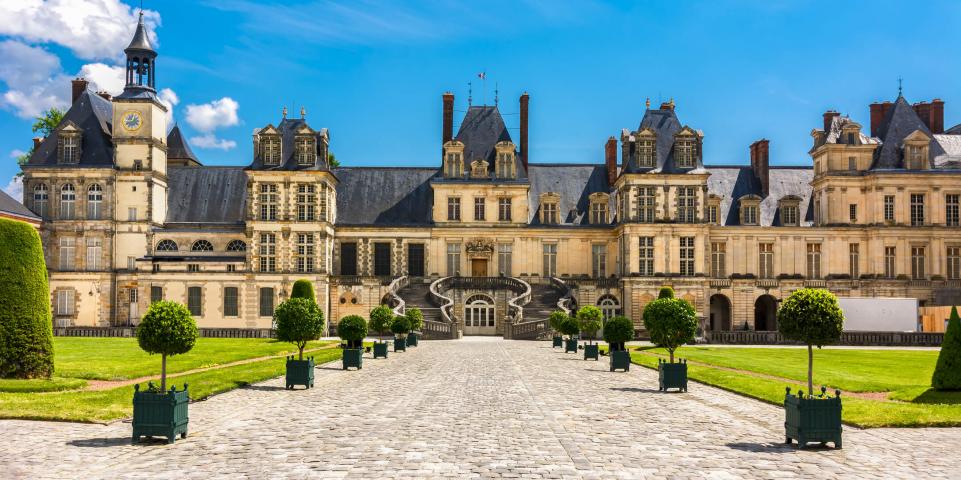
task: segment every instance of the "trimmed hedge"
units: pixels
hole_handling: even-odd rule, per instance
[[[50,291],[40,237],[35,228],[26,223],[14,220],[0,219],[0,378],[29,378],[50,377],[54,372]]]
[[[808,355],[808,395],[813,395],[813,346],[820,348],[824,345],[836,343],[842,337],[844,317],[837,298],[834,294],[824,289],[802,288],[794,292],[782,304],[777,313],[778,329],[785,339],[800,341],[807,345]]]
[[[368,325],[366,320],[357,315],[350,315],[341,319],[338,324],[337,333],[340,338],[347,342],[348,348],[361,348],[363,339],[368,335]]]
[[[422,311],[418,308],[414,307],[406,308],[406,316],[410,323],[411,332],[412,331],[416,332],[422,329],[424,324],[424,320]]]
[[[694,307],[685,300],[671,297],[657,299],[647,304],[643,311],[643,319],[645,327],[650,335],[652,343],[667,350],[670,356],[670,362],[673,363],[675,350],[681,346],[694,340],[698,324]]]
[[[382,338],[386,332],[391,329],[391,325],[394,320],[394,316],[392,311],[387,305],[380,305],[372,310],[370,314],[370,321],[369,325],[370,329],[379,333]]]
[[[560,325],[564,321],[570,316],[563,311],[559,310],[555,310],[550,314],[549,319],[549,323],[552,329],[557,332],[561,331]]]
[[[391,331],[395,334],[408,334],[411,330],[411,326],[407,316],[399,315],[394,318],[390,325]]]
[[[674,290],[669,286],[664,286],[659,290],[658,299],[673,298],[675,297]]]
[[[603,335],[605,340],[610,346],[610,350],[625,350],[625,343],[634,339],[634,327],[631,320],[623,316],[616,316],[608,321],[604,327]]]
[[[293,285],[290,298],[302,298],[310,300],[312,302],[316,303],[316,299],[313,285],[308,279],[298,279]]]
[[[299,351],[299,360],[303,360],[303,351],[308,341],[319,339],[323,332],[324,323],[323,314],[313,300],[303,297],[293,297],[278,306],[274,314],[274,321],[277,340],[295,344]]]
[[[603,312],[596,306],[587,305],[579,309],[576,315],[580,331],[582,332],[592,340],[596,339],[596,332],[602,328]]]
[[[136,330],[137,341],[140,348],[151,354],[161,354],[162,358],[161,381],[161,391],[166,391],[166,357],[186,353],[194,347],[198,334],[198,328],[188,309],[185,305],[171,301],[159,301],[151,304],[142,319]]]
[[[571,338],[580,332],[580,326],[576,318],[568,316],[560,323],[559,327],[561,334],[567,335]]]
[[[956,307],[952,307],[951,313],[932,380],[932,387],[938,390],[961,390],[961,322]]]

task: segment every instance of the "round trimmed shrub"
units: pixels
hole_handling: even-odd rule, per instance
[[[368,335],[368,328],[367,321],[358,315],[350,315],[344,317],[338,322],[337,331],[338,336],[347,343],[347,348],[361,348],[363,339]]]
[[[652,343],[668,351],[671,364],[674,360],[674,352],[681,346],[694,340],[698,324],[694,307],[684,299],[670,298],[659,298],[647,304],[644,309],[643,314],[644,324],[651,338]]]
[[[626,350],[625,343],[634,339],[634,327],[632,321],[623,316],[616,316],[608,321],[604,327],[603,335],[605,340],[609,345],[611,351]]]
[[[813,346],[820,348],[824,345],[836,343],[840,338],[843,331],[844,317],[836,296],[825,289],[803,288],[793,292],[789,298],[783,302],[777,313],[778,330],[786,339],[798,341],[806,344],[808,348],[808,395],[813,393]]]
[[[592,341],[595,339],[597,331],[601,329],[602,325],[603,315],[602,311],[596,306],[584,306],[578,310],[576,316],[579,326],[580,331],[585,333]]]
[[[411,329],[410,323],[407,317],[402,315],[397,315],[390,324],[390,328],[393,333],[397,335],[401,335],[409,333]]]
[[[301,297],[287,299],[277,307],[274,314],[275,332],[278,340],[295,344],[299,351],[299,360],[303,360],[303,351],[309,341],[319,339],[323,331],[323,314],[313,300]]]
[[[29,378],[50,377],[54,370],[50,292],[45,262],[40,238],[35,228],[26,223],[14,220],[0,219],[0,378]]]
[[[674,290],[669,286],[664,286],[660,288],[658,296],[659,299],[671,298],[675,298]]]
[[[961,390],[961,322],[956,307],[952,307],[951,313],[946,330],[936,366],[932,379],[932,387],[938,390]]]
[[[574,335],[578,334],[580,331],[580,327],[578,321],[573,317],[567,316],[559,325],[560,332],[565,335],[572,339]]]
[[[298,279],[293,285],[290,298],[304,298],[316,303],[316,299],[313,285],[308,279]]]
[[[387,305],[380,305],[372,310],[370,314],[370,328],[374,331],[378,332],[382,338],[391,328],[391,324],[394,320],[394,316],[392,311]]]
[[[422,311],[418,308],[414,307],[406,308],[406,316],[410,324],[411,331],[419,331],[423,328],[424,320]]]
[[[559,310],[555,310],[550,314],[549,319],[549,323],[551,328],[556,332],[560,332],[560,324],[570,316],[566,312]]]
[[[140,348],[151,354],[161,354],[162,358],[161,381],[161,391],[166,391],[166,356],[172,356],[188,352],[194,347],[198,334],[197,326],[187,307],[181,303],[170,301],[158,301],[151,304],[138,325],[136,331],[137,340]]]

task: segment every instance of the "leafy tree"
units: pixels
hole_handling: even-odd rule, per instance
[[[609,344],[611,351],[620,350],[625,350],[625,343],[634,339],[634,327],[632,321],[623,316],[616,316],[608,321],[604,327],[604,340]]]
[[[397,335],[401,335],[409,333],[411,329],[410,323],[407,317],[402,315],[397,315],[390,324],[390,328],[393,333]]]
[[[555,310],[550,314],[549,319],[549,323],[552,329],[556,332],[560,332],[560,324],[570,316],[566,312],[559,310]]]
[[[340,163],[332,152],[328,152],[328,162],[329,168],[333,168],[340,167]]]
[[[348,348],[361,348],[363,339],[368,335],[368,326],[366,320],[357,315],[350,315],[341,319],[338,324],[337,331],[338,336],[346,342]]]
[[[424,323],[424,319],[423,314],[419,308],[414,307],[406,308],[406,316],[410,323],[411,331],[420,331],[423,327]]]
[[[387,331],[391,329],[391,325],[394,320],[394,316],[392,311],[387,305],[380,305],[373,309],[370,314],[370,328],[373,330],[378,332],[382,341]]]
[[[672,287],[668,286],[664,286],[660,288],[658,298],[660,299],[671,298],[675,297]]]
[[[53,107],[48,110],[43,112],[41,116],[35,117],[35,121],[32,126],[33,133],[40,133],[43,138],[48,137],[52,131],[61,123],[66,111]],[[17,157],[18,164],[23,165],[27,163],[34,151],[34,147],[32,145],[29,151]]]
[[[593,343],[597,331],[601,329],[602,325],[603,314],[601,310],[595,306],[588,305],[579,309],[576,315],[580,330],[586,334]]]
[[[946,330],[936,366],[932,379],[932,387],[938,390],[961,390],[961,322],[956,307],[952,307],[950,318]]]
[[[151,354],[161,354],[162,358],[161,383],[161,391],[166,392],[166,357],[188,352],[194,347],[198,334],[197,326],[188,309],[185,305],[171,301],[158,301],[151,304],[136,330],[136,334],[139,346],[145,351]]]
[[[813,346],[820,348],[824,345],[836,343],[840,339],[843,329],[844,317],[836,296],[832,293],[823,289],[803,288],[796,291],[785,301],[777,312],[778,330],[787,339],[803,342],[807,345],[808,353],[808,394],[813,394]]]
[[[41,241],[36,229],[26,223],[14,220],[0,219],[0,378],[26,378],[49,377],[54,371],[50,294],[47,273]]]
[[[570,339],[574,339],[572,337],[580,332],[580,327],[578,321],[573,317],[567,316],[559,325],[559,329],[562,334],[567,335]]]
[[[274,315],[274,320],[276,327],[276,335],[278,340],[295,344],[299,351],[299,360],[303,360],[303,351],[308,341],[319,339],[323,331],[323,314],[315,302],[310,299],[293,297],[277,306]]]
[[[308,280],[304,279],[300,279],[294,282],[292,289],[291,298],[301,298],[308,299],[312,302],[316,303],[316,299],[314,291],[313,284]]]
[[[693,341],[697,327],[697,320],[694,307],[685,300],[667,297],[656,299],[645,306],[643,313],[643,319],[645,327],[650,335],[652,343],[667,350],[670,356],[670,362],[674,363],[674,351],[684,344]]]

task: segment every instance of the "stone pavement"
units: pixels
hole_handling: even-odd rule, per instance
[[[692,382],[689,393],[659,394],[655,372],[635,365],[630,373],[609,373],[606,361],[592,362],[551,348],[548,342],[507,341],[490,338],[470,338],[454,341],[426,341],[404,353],[391,353],[388,361],[365,358],[364,370],[344,372],[336,364],[318,367],[315,390],[284,391],[279,378],[190,405],[190,436],[172,445],[158,443],[130,445],[131,425],[120,421],[107,426],[48,422],[0,421],[0,478],[489,478],[958,478],[961,473],[961,429],[845,429],[844,450],[797,450],[783,445],[782,409]]]

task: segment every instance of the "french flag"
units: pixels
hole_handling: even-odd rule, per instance
[[[482,72],[477,74],[478,78],[484,80],[486,79],[486,72]]]

